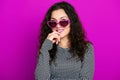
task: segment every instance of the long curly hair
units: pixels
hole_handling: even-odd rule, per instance
[[[68,16],[69,18],[71,23],[70,26],[71,30],[70,28],[70,33],[68,34],[68,38],[70,42],[70,46],[69,51],[71,53],[72,57],[77,57],[77,59],[81,60],[81,63],[84,59],[84,55],[88,47],[87,44],[91,42],[87,40],[85,35],[85,31],[84,30],[77,14],[73,6],[70,4],[64,1],[56,3],[52,6],[51,6],[46,14],[44,19],[41,25],[41,31],[39,39],[40,45],[39,49],[40,49],[44,41],[48,35],[48,34],[52,32],[51,28],[48,27],[47,22],[48,21],[51,19],[51,15],[54,10],[63,9]],[[56,57],[57,45],[55,44],[53,44],[53,46],[51,50],[49,50],[51,61],[50,59],[51,63],[53,61],[55,61]]]

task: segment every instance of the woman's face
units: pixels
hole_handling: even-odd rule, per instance
[[[69,19],[67,15],[63,9],[59,9],[54,11],[53,11],[51,15],[51,20],[53,20],[54,22],[54,19],[57,23],[61,21],[67,21],[68,20],[69,21]],[[65,26],[63,27],[59,24],[56,25],[56,27],[52,28],[52,31],[56,31],[60,33],[60,37],[63,38],[68,37],[68,35],[70,31],[70,21],[68,24],[68,25]],[[65,23],[63,24],[65,25]]]

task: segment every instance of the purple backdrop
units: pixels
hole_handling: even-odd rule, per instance
[[[34,72],[36,64],[36,59],[38,47],[38,38],[40,26],[39,26],[41,21],[42,21],[44,15],[48,8],[54,3],[61,0],[9,0],[0,0],[0,80],[34,80]],[[78,14],[79,15],[84,27],[86,30],[88,39],[89,39],[93,42],[95,50],[95,71],[94,80],[120,80],[120,14],[120,1],[118,0],[66,0],[69,2],[74,6]]]

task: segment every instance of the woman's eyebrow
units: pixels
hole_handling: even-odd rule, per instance
[[[69,17],[65,16],[61,16],[63,17],[60,17],[60,19],[67,19]],[[56,20],[58,19],[51,17],[51,19]]]
[[[64,16],[59,19],[68,18],[67,16],[66,16]]]
[[[56,19],[51,17],[51,19],[55,19],[56,21]]]

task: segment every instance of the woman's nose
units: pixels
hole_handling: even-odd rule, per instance
[[[61,27],[59,23],[57,23],[56,27],[59,27],[57,28]]]

